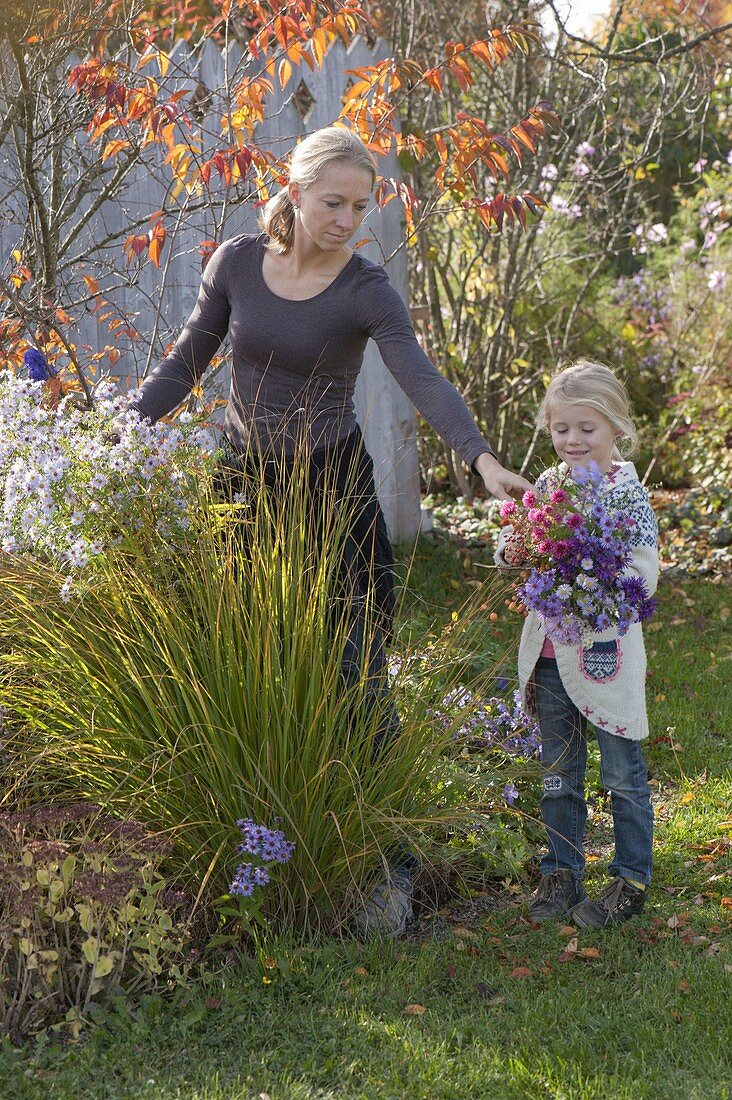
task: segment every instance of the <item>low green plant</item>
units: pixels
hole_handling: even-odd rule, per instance
[[[0,814],[0,1030],[17,1040],[48,1027],[76,1035],[94,1003],[117,994],[134,995],[168,989],[185,980],[190,969],[188,917],[191,899],[169,888],[159,866],[170,845],[135,822],[114,820],[92,804],[38,806],[29,811]]]

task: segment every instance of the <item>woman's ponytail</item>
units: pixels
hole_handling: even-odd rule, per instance
[[[271,250],[283,254],[289,252],[293,246],[294,232],[295,210],[286,186],[268,201],[261,216],[261,227],[270,238],[268,246]]]

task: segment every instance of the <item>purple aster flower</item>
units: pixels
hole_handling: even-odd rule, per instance
[[[266,867],[259,866],[254,868],[252,878],[254,885],[259,886],[263,886],[269,883],[270,879],[269,873]]]
[[[243,864],[238,867],[234,878],[229,887],[229,893],[246,897],[250,897],[253,893],[256,884],[254,880],[254,867],[250,864]]]
[[[504,785],[503,794],[504,798],[508,805],[513,805],[515,801],[519,798],[519,793],[515,786],[512,782],[509,782]]]
[[[587,467],[579,466],[574,467],[571,472],[571,479],[578,485],[583,487],[586,486],[598,487],[602,482],[603,476],[597,463],[592,460]]]
[[[637,576],[627,576],[619,579],[618,584],[622,591],[626,599],[634,603],[639,603],[648,596],[646,585],[644,580]]]

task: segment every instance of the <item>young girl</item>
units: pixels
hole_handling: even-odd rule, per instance
[[[651,879],[653,816],[640,740],[648,735],[645,699],[646,662],[641,624],[635,623],[621,639],[614,628],[597,635],[590,646],[552,644],[535,612],[529,612],[523,627],[518,660],[519,683],[526,706],[537,718],[541,729],[543,782],[541,813],[548,837],[548,852],[541,861],[541,881],[528,913],[535,922],[570,916],[577,926],[597,928],[619,923],[642,911]],[[604,476],[601,492],[605,508],[621,510],[633,518],[632,557],[627,570],[645,580],[649,594],[655,590],[658,573],[657,526],[647,493],[640,484],[633,464],[621,458],[632,451],[637,440],[625,388],[608,367],[582,360],[553,377],[537,416],[537,425],[549,431],[560,464],[540,475],[536,488],[546,491],[571,469],[597,463]],[[583,842],[587,813],[584,789],[588,722],[593,725],[600,753],[602,785],[610,791],[616,853],[609,869],[613,878],[595,901],[589,900],[582,884],[584,865]],[[522,565],[523,551],[510,528],[504,528],[496,556],[499,566]]]

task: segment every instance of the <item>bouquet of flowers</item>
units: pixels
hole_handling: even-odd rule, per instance
[[[552,641],[564,644],[589,644],[594,635],[614,626],[622,637],[632,624],[649,618],[656,606],[641,578],[625,572],[631,558],[634,521],[626,512],[608,510],[601,497],[602,474],[594,462],[588,469],[575,468],[544,492],[529,490],[522,496],[523,509],[514,501],[504,501],[500,510],[502,520],[513,528],[506,538],[505,558],[509,564],[521,565],[529,573],[516,585],[516,596],[524,607],[537,613]]]

